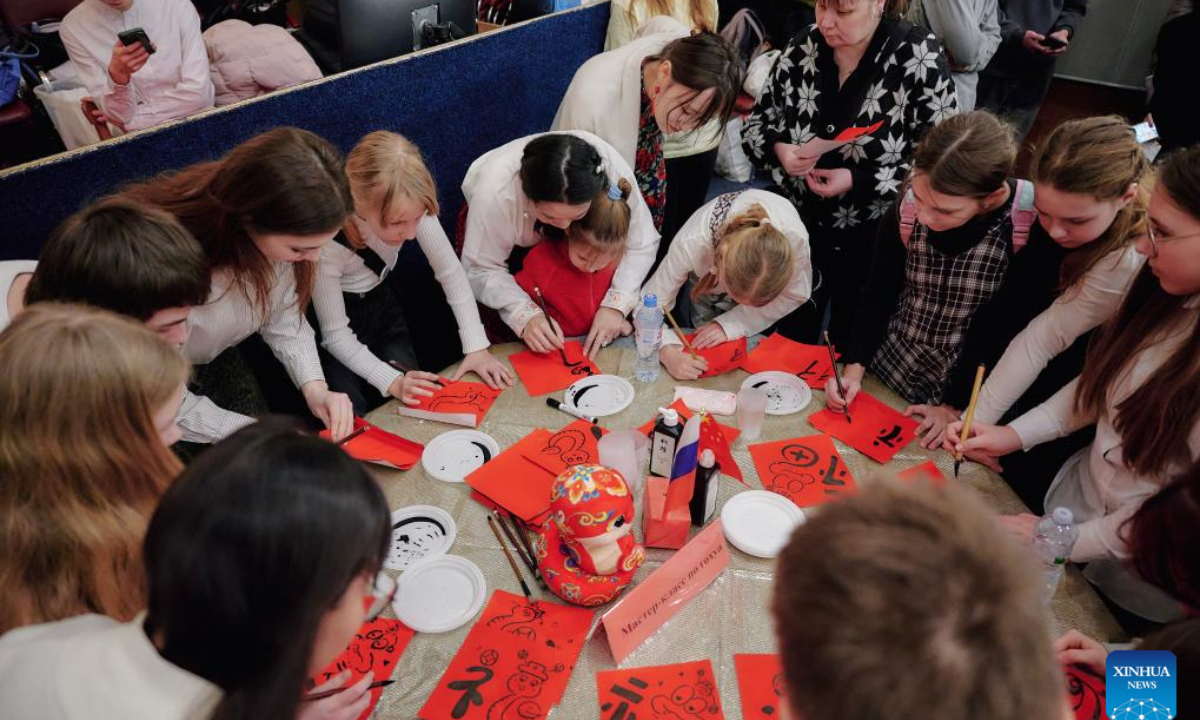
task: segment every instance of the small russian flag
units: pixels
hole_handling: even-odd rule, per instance
[[[686,422],[677,447],[673,462],[668,492],[669,502],[689,502],[692,498],[700,448],[700,438],[702,414],[698,412]]]

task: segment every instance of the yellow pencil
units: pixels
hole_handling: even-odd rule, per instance
[[[964,421],[960,438],[963,443],[970,437],[970,432],[981,386],[982,384],[985,372],[985,367],[981,364],[977,369],[973,387],[968,406],[964,415]],[[959,474],[959,470],[962,460],[962,456],[956,452],[954,466],[954,474],[957,479]]]
[[[686,337],[673,317],[670,311],[664,308],[664,312],[666,316],[678,337],[694,359],[697,359],[697,354],[691,344]]]

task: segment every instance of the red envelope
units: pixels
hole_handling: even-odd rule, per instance
[[[808,419],[813,427],[844,442],[856,450],[879,463],[886,463],[901,449],[915,439],[918,423],[865,392],[860,392],[849,408],[852,422],[848,422],[845,414],[827,409],[811,415]]]
[[[725,342],[711,348],[695,350],[696,354],[706,360],[708,364],[707,369],[700,377],[711,377],[721,375],[741,367],[747,356],[747,343],[745,337],[737,340]],[[694,336],[688,336],[688,341],[692,342]]]
[[[375,681],[382,681],[390,678],[400,657],[415,633],[398,620],[379,618],[363,625],[347,649],[332,663],[311,680],[317,686],[345,670],[351,671],[351,677],[344,686],[349,687],[363,678],[369,671],[373,671]],[[371,691],[371,701],[357,720],[366,720],[371,714],[385,688],[377,688]]]
[[[734,661],[742,707],[742,720],[778,720],[783,699],[784,685],[783,674],[779,654],[734,654]]]
[[[660,666],[634,668],[597,672],[596,679],[602,720],[724,720],[716,681],[710,660],[697,661]]]
[[[397,409],[399,415],[467,426],[473,428],[477,427],[503,390],[493,390],[485,384],[465,381],[457,381],[436,389],[431,397],[421,397],[419,404],[415,406],[400,404]]]
[[[677,411],[679,415],[681,423],[685,423],[693,415],[693,411],[690,410],[682,400],[677,400],[668,407]],[[740,433],[738,429],[718,423],[718,424],[728,443],[732,444],[736,439]],[[649,435],[652,431],[657,419],[656,417],[638,428],[639,432]]]
[[[353,457],[359,460],[401,470],[408,470],[419,461],[424,449],[422,445],[381,429],[356,416],[354,420],[354,431],[367,426],[366,431],[343,444],[343,449]],[[327,429],[320,432],[321,438],[330,439],[330,434]]]
[[[467,476],[464,481],[475,491],[529,524],[538,525],[549,511],[552,485],[557,475],[530,461],[528,457],[534,455],[545,446],[552,434],[546,429],[537,429]]]
[[[1067,682],[1069,703],[1075,718],[1079,720],[1107,720],[1105,677],[1096,674],[1088,668],[1078,665],[1063,667]]]
[[[534,452],[525,454],[526,459],[551,473],[555,478],[568,468],[577,465],[599,463],[598,442],[608,431],[592,423],[582,420],[577,420],[550,436],[542,447]]]
[[[418,715],[421,720],[543,720],[561,698],[582,648],[593,617],[593,611],[543,600],[531,605],[523,597],[496,590]]]
[[[807,437],[754,445],[748,448],[764,488],[789,498],[798,506],[803,507],[818,505],[857,492],[856,482],[830,439],[822,434]]]
[[[687,500],[679,501],[669,493],[671,482],[665,478],[651,475],[646,478],[643,507],[643,546],[678,549],[687,544],[691,521],[689,506]]]
[[[897,478],[904,481],[909,482],[920,480],[930,481],[936,487],[944,486],[947,481],[945,476],[933,461],[926,461],[897,473]]]
[[[743,369],[752,374],[767,371],[781,371],[796,375],[805,381],[812,389],[823,389],[832,372],[827,346],[800,344],[777,333],[766,338],[751,352],[743,365]]]
[[[514,369],[531,396],[538,396],[564,389],[583,377],[600,374],[599,368],[583,354],[581,344],[577,341],[567,341],[564,345],[564,352],[569,363],[564,365],[562,356],[556,351],[548,353],[538,353],[528,350],[511,355],[509,359]]]

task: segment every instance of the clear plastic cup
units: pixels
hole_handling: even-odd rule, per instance
[[[635,498],[640,494],[649,464],[650,438],[637,430],[613,431],[598,441],[599,464],[614,469],[621,473]]]
[[[768,397],[765,391],[755,388],[743,388],[737,394],[736,417],[741,436],[746,441],[756,440],[760,437],[765,416]]]

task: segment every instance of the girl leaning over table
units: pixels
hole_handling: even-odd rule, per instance
[[[788,199],[763,190],[752,189],[723,195],[703,206],[684,224],[666,257],[642,291],[658,295],[660,305],[680,315],[680,308],[689,308],[676,321],[697,330],[691,341],[696,348],[710,348],[727,341],[758,334],[808,300],[812,284],[808,232]],[[694,358],[682,351],[681,343],[674,333],[663,333],[662,364],[676,380],[696,380],[708,367],[702,357]]]
[[[462,261],[477,302],[495,311],[508,330],[536,352],[549,352],[563,346],[562,332],[547,319],[536,299],[520,287],[513,275],[527,251],[549,237],[561,240],[573,224],[586,216],[594,200],[604,197],[619,180],[632,178],[634,173],[615,148],[589,132],[573,131],[538,134],[514,140],[481,156],[470,167],[461,186],[467,203],[459,222]],[[582,349],[591,357],[620,334],[627,324],[625,318],[637,305],[641,283],[654,261],[659,238],[645,202],[634,187],[628,197],[631,214],[626,247],[589,329]]]
[[[468,372],[476,372],[489,386],[498,389],[512,384],[511,372],[488,352],[489,343],[466,274],[438,220],[437,187],[417,148],[402,135],[379,130],[364,137],[347,156],[346,171],[354,201],[354,215],[348,219],[335,242],[323,247],[313,294],[313,306],[319,322],[323,364],[331,389],[348,394],[358,414],[364,414],[390,396],[414,405],[421,396],[431,396],[438,376],[417,370],[417,355],[399,301],[396,267],[404,244],[414,238],[428,259],[454,313],[465,357],[451,380],[458,380]]]
[[[1179,617],[1179,604],[1132,574],[1126,524],[1142,503],[1193,463],[1200,454],[1200,189],[1200,148],[1170,157],[1162,168],[1150,201],[1148,230],[1137,242],[1136,249],[1148,258],[1117,313],[1103,325],[1089,349],[1082,374],[1042,404],[1004,426],[974,424],[971,439],[960,439],[961,423],[951,425],[947,447],[962,452],[999,456],[1063,436],[1090,423],[1096,424],[1096,439],[1063,465],[1045,497],[1046,508],[1067,507],[1073,511],[1080,534],[1070,560],[1087,564],[1083,574],[1117,605],[1137,615],[1159,623]],[[1021,515],[1006,520],[1024,538],[1031,538],[1037,516]]]
[[[907,172],[912,148],[928,129],[957,110],[955,90],[941,45],[928,31],[899,18],[905,0],[817,0],[817,23],[798,34],[781,53],[743,131],[743,144],[753,164],[767,171],[797,208],[812,236],[812,259],[817,278],[812,305],[806,305],[781,324],[781,331],[803,342],[815,342],[827,307],[833,305],[829,331],[835,343],[844,343],[848,337],[876,223],[891,208],[898,189]],[[837,149],[816,156],[803,145],[813,139],[831,139],[850,127],[868,127],[881,122],[879,129]]]

